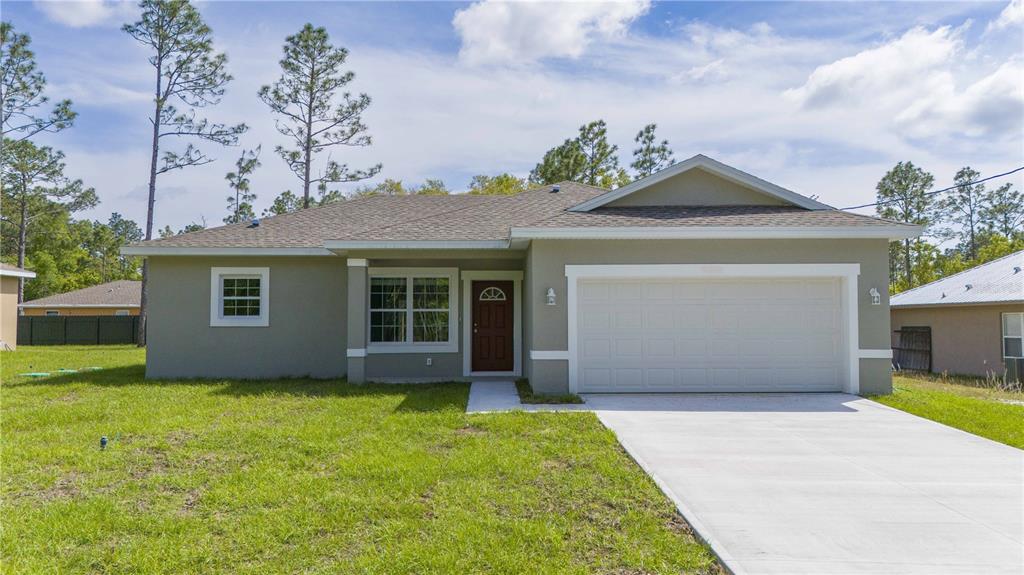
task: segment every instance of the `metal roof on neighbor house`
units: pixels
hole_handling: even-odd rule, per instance
[[[923,306],[958,305],[993,303],[1024,303],[1024,250],[1023,250],[899,294],[893,297],[889,303],[892,308]]]
[[[45,297],[19,304],[19,307],[31,308],[90,307],[121,307],[128,308],[140,306],[141,294],[141,282],[130,280],[119,280],[64,293]]]

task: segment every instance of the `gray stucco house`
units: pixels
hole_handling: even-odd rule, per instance
[[[147,377],[347,377],[351,382],[464,380],[483,377],[528,377],[537,392],[776,391],[835,391],[885,393],[891,391],[888,241],[920,235],[919,227],[843,212],[700,155],[613,191],[567,182],[511,196],[430,196],[368,197],[264,219],[257,224],[232,225],[131,245],[122,253],[147,257],[150,272]]]

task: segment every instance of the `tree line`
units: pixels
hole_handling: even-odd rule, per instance
[[[954,176],[952,189],[944,192],[933,190],[935,178],[932,174],[908,161],[898,163],[881,178],[876,187],[876,213],[879,217],[921,226],[925,229],[923,237],[890,243],[890,276],[892,293],[900,292],[1024,249],[1024,196],[1008,182],[990,189],[983,180],[982,174],[968,166],[961,169]],[[956,242],[944,249],[941,245]]]
[[[19,291],[19,301],[109,280],[141,277],[143,286],[139,341],[144,344],[148,270],[144,260],[119,256],[116,249],[129,242],[190,232],[207,227],[202,219],[175,232],[168,226],[154,227],[157,185],[163,174],[211,163],[206,146],[237,146],[249,125],[212,122],[204,112],[220,103],[232,78],[227,68],[227,55],[216,50],[212,31],[189,0],[141,0],[139,20],[121,27],[124,33],[146,49],[152,73],[146,222],[141,226],[114,213],[107,222],[74,220],[73,214],[99,205],[96,190],[65,174],[64,153],[34,141],[38,135],[72,128],[77,115],[69,99],[51,103],[44,94],[47,79],[37,67],[28,36],[15,31],[10,22],[0,25],[0,101],[2,113],[2,257],[36,270],[40,277]],[[432,178],[413,186],[394,179],[357,187],[346,197],[337,186],[378,176],[383,165],[352,167],[337,156],[347,149],[372,145],[372,138],[362,116],[372,102],[370,95],[348,91],[356,75],[345,67],[349,51],[332,43],[325,28],[307,24],[284,40],[278,79],[256,91],[285,142],[272,150],[297,178],[297,191],[283,190],[260,215],[271,216],[357,197],[408,194],[441,195],[451,193],[443,181]],[[927,226],[929,237],[941,242],[957,238],[956,247],[942,251],[926,238],[892,245],[893,289],[906,289],[1021,245],[1021,196],[1008,185],[988,191],[968,167],[956,174],[957,191],[941,198],[929,193],[935,179],[909,162],[897,164],[878,184],[878,216]],[[613,189],[669,166],[675,161],[668,141],[657,137],[655,123],[644,126],[636,135],[630,165],[620,163],[618,146],[608,142],[606,122],[600,119],[580,126],[576,135],[549,149],[524,179],[510,173],[473,176],[469,194],[515,194],[536,186],[568,180]],[[225,178],[226,224],[247,222],[256,217],[256,195],[249,183],[265,160],[261,146],[240,150]]]

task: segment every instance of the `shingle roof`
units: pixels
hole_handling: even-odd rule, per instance
[[[510,238],[511,228],[611,227],[694,227],[705,226],[728,227],[892,227],[900,224],[876,218],[833,210],[810,210],[794,206],[719,206],[601,207],[588,212],[569,212],[569,208],[604,194],[607,190],[572,182],[564,182],[555,186],[545,186],[510,196],[477,196],[465,194],[442,196],[376,196],[351,200],[262,219],[257,227],[242,223],[218,227],[132,245],[146,247],[217,248],[321,248],[328,242],[504,241]]]
[[[118,280],[73,291],[24,302],[20,307],[45,307],[56,308],[66,306],[110,306],[139,307],[141,296],[141,281]]]
[[[956,305],[987,303],[1005,303],[1024,302],[1024,250],[898,294],[891,299],[889,306],[895,308],[917,306]]]
[[[626,207],[600,207],[587,212],[561,212],[539,222],[533,227],[673,227],[706,226],[739,227],[747,226],[762,227],[807,227],[880,226],[889,227],[897,224],[887,220],[836,210],[809,210],[793,206],[648,206]]]

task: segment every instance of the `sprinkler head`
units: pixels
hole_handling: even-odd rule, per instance
[[[100,440],[100,444],[101,450],[106,448],[107,444],[108,444],[108,440],[107,436],[101,436]]]

